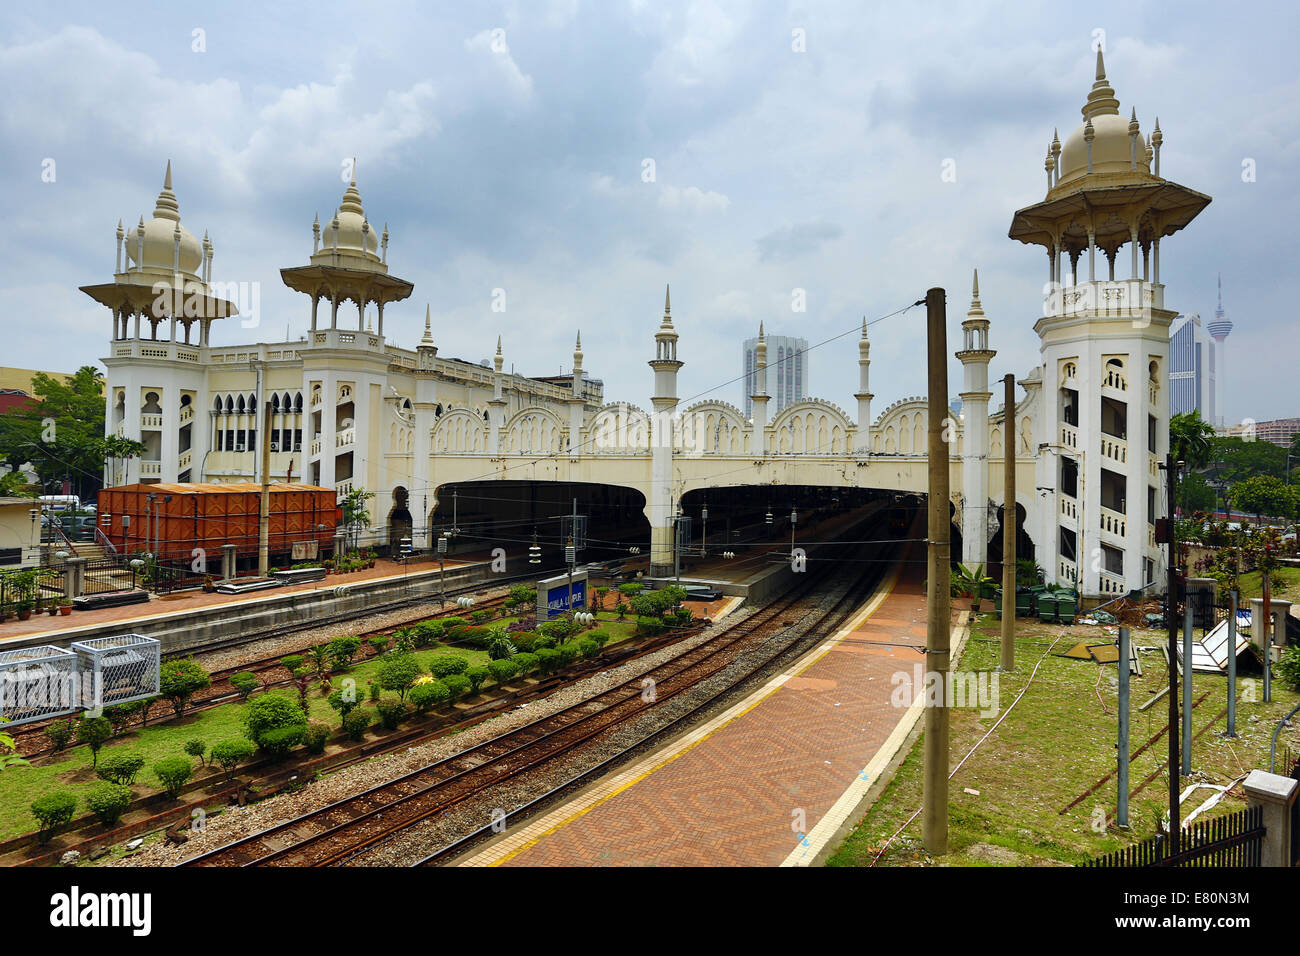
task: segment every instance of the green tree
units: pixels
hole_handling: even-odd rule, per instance
[[[1215,432],[1213,426],[1202,418],[1196,409],[1190,412],[1177,414],[1171,417],[1169,427],[1169,446],[1175,460],[1184,462],[1188,469],[1203,468],[1211,459],[1214,449]]]
[[[1246,441],[1238,436],[1216,438],[1211,459],[1214,472],[1229,483],[1235,483],[1257,475],[1268,475],[1280,478],[1285,478],[1286,458],[1287,450],[1270,442],[1260,441]]]
[[[386,659],[378,671],[376,681],[382,689],[396,691],[400,699],[404,701],[408,691],[422,672],[419,662],[412,654],[394,654]]]
[[[77,726],[76,733],[76,740],[89,748],[92,753],[92,770],[97,766],[99,752],[103,745],[111,738],[113,731],[110,723],[105,717],[97,717],[83,719]]]
[[[1184,513],[1199,511],[1212,511],[1216,505],[1217,496],[1214,488],[1209,485],[1204,474],[1197,472],[1191,472],[1178,478],[1177,492],[1178,502]]]
[[[1264,515],[1282,518],[1289,518],[1295,515],[1296,507],[1296,497],[1280,478],[1270,475],[1256,475],[1238,482],[1231,487],[1230,495],[1233,505],[1243,511],[1255,515],[1261,522]]]
[[[375,493],[360,487],[356,487],[349,491],[340,502],[343,526],[355,537],[360,529],[366,527],[370,524],[371,518],[369,511],[368,502],[375,497]]]

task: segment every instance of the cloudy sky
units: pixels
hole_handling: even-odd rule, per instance
[[[69,370],[105,355],[111,320],[76,287],[112,277],[115,224],[150,214],[169,157],[185,227],[214,238],[216,279],[261,283],[260,327],[243,330],[235,319],[213,334],[217,344],[301,336],[309,320],[308,300],[282,287],[278,269],[307,262],[314,213],[326,220],[341,199],[343,161],[358,157],[359,185],[371,223],[390,227],[389,264],[416,292],[385,315],[390,342],[413,348],[429,303],[441,353],[479,361],[503,334],[507,365],[536,376],[569,369],[574,335],[581,328],[588,372],[605,380],[607,397],[648,404],[653,334],[671,281],[685,398],[707,393],[740,404],[740,341],[758,328],[824,343],[810,355],[812,392],[853,411],[857,336],[834,337],[919,299],[931,285],[949,289],[950,342],[968,305],[971,269],[978,266],[998,376],[1033,366],[1046,256],[1006,237],[1013,210],[1043,198],[1043,156],[1053,128],[1072,131],[1092,79],[1095,39],[1104,39],[1109,75],[1125,113],[1134,105],[1145,130],[1160,116],[1164,175],[1215,197],[1211,207],[1161,250],[1170,307],[1210,315],[1220,271],[1231,319],[1228,418],[1300,415],[1297,255],[1300,100],[1293,45],[1300,18],[1294,6],[1114,3],[1076,14],[1059,5],[699,2],[335,3],[319,0],[288,14],[289,4],[19,4],[0,11],[0,213],[0,305],[7,346],[0,364]],[[873,326],[872,381],[878,407],[924,390],[922,309]],[[793,290],[806,290],[806,312],[792,311]],[[493,311],[493,289],[505,289],[506,311]]]

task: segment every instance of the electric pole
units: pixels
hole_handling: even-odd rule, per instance
[[[1001,649],[1000,667],[1004,671],[1014,671],[1015,665],[1014,635],[1015,631],[1017,537],[1016,477],[1015,402],[1015,376],[1009,373],[1004,376],[1004,502],[1002,527],[1003,541]]]
[[[948,851],[949,716],[947,695],[950,646],[950,495],[949,450],[945,438],[949,415],[948,400],[945,291],[934,287],[927,292],[929,478],[928,485],[927,610],[926,684],[932,679],[939,690],[938,701],[925,708],[923,843],[930,855],[945,855]],[[925,687],[913,688],[913,693],[925,693]]]
[[[269,437],[272,421],[271,403],[264,402],[260,393],[258,397],[263,413],[263,427],[259,436],[261,464],[261,484],[259,514],[258,576],[265,579],[269,573],[269,514],[270,492],[270,446]]]
[[[1173,514],[1176,497],[1176,464],[1171,453],[1165,461],[1167,499],[1168,503],[1164,539],[1168,546],[1167,592],[1165,614],[1168,634],[1169,687],[1168,696],[1168,736],[1170,855],[1179,852],[1180,832],[1180,760],[1178,736],[1176,731],[1179,721],[1178,690],[1178,629],[1177,598],[1178,578],[1176,528]],[[1184,667],[1190,667],[1190,661],[1184,661]]]

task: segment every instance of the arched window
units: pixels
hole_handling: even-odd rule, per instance
[[[235,409],[239,414],[243,414],[246,408],[244,396],[241,394],[236,402]]]

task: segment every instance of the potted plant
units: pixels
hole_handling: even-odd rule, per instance
[[[68,598],[65,598],[60,601],[58,606],[59,612],[62,616],[69,616],[73,609],[73,604],[72,600]]]
[[[31,618],[33,607],[31,600],[22,600],[17,603],[17,616],[20,621],[25,621]]]
[[[214,578],[210,575],[205,575],[202,586],[202,590],[206,593],[214,593],[216,590],[216,586]]]
[[[46,609],[49,616],[58,616],[60,603],[58,599],[51,598]]]

